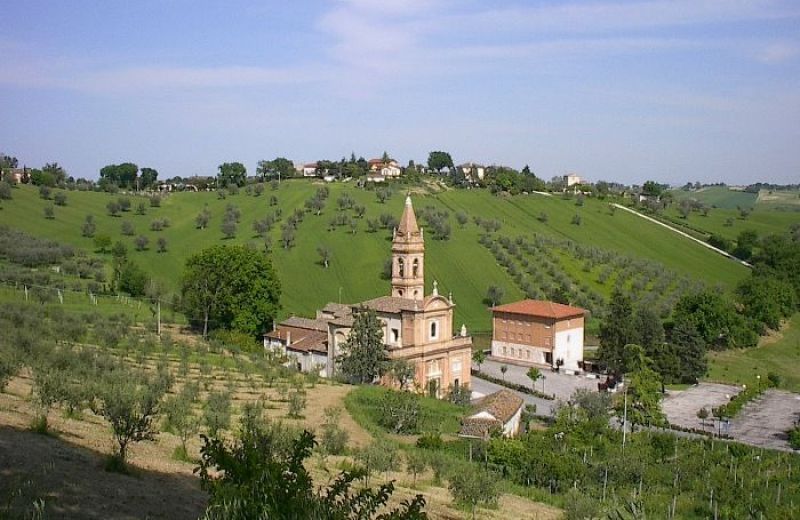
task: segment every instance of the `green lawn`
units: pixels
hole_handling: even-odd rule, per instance
[[[737,207],[748,208],[752,208],[756,203],[758,196],[756,193],[751,193],[740,191],[731,190],[727,187],[721,186],[711,186],[695,191],[673,190],[671,193],[676,201],[687,199],[693,199],[703,203],[703,204],[717,208],[736,209]]]
[[[782,332],[782,337],[776,341],[764,340],[761,346],[751,349],[709,353],[709,380],[742,384],[756,384],[758,374],[764,379],[770,371],[776,373],[783,377],[784,387],[793,391],[800,392],[800,338],[800,313],[793,316],[788,325]]]
[[[800,211],[782,211],[765,206],[757,205],[751,213],[745,218],[741,218],[739,211],[734,209],[712,209],[706,217],[699,213],[693,212],[685,219],[681,218],[677,207],[674,205],[664,211],[665,215],[671,218],[676,225],[685,225],[707,234],[717,234],[734,241],[740,233],[745,230],[755,231],[761,236],[777,233],[784,233],[792,224],[800,222]],[[726,225],[730,218],[732,225]]]
[[[489,250],[477,242],[482,230],[471,221],[473,216],[501,221],[503,226],[499,233],[512,237],[536,232],[655,261],[672,270],[712,285],[732,286],[748,274],[745,268],[669,231],[622,211],[611,215],[605,202],[589,200],[580,208],[571,200],[536,195],[499,198],[484,190],[450,190],[436,194],[414,195],[416,213],[426,206],[450,210],[451,240],[437,242],[426,233],[426,283],[428,292],[436,279],[443,294],[451,293],[456,304],[455,327],[465,323],[471,332],[490,330],[490,314],[482,301],[490,284],[505,288],[504,302],[523,297],[510,276],[496,261]],[[179,193],[166,196],[158,208],[147,206],[146,216],[128,212],[119,217],[109,217],[105,205],[119,196],[92,192],[67,192],[68,206],[55,208],[55,220],[45,220],[43,209],[50,202],[40,199],[36,188],[26,185],[13,190],[13,200],[3,202],[0,219],[13,227],[93,251],[93,239],[81,237],[80,227],[87,214],[95,215],[98,234],[106,234],[129,245],[130,257],[171,289],[177,289],[185,260],[192,254],[213,244],[253,242],[259,248],[263,242],[254,235],[251,224],[276,209],[268,205],[271,194],[277,195],[285,219],[315,193],[321,183],[295,180],[282,183],[275,193],[268,187],[260,198],[241,193],[220,201],[215,193]],[[330,301],[354,302],[389,293],[389,282],[379,277],[384,263],[390,256],[390,232],[367,233],[366,220],[387,213],[399,218],[402,211],[405,187],[399,185],[385,205],[378,202],[374,192],[357,189],[353,184],[330,183],[330,198],[321,216],[308,214],[298,228],[296,246],[288,250],[280,247],[280,223],[271,232],[274,249],[273,257],[283,288],[283,315],[294,314],[312,315],[314,311]],[[330,220],[337,214],[336,200],[344,191],[366,206],[366,216],[358,221],[357,234],[351,234],[347,226],[328,231]],[[235,204],[243,215],[235,239],[224,240],[220,227],[227,204]],[[133,238],[121,235],[122,221],[132,221],[136,234],[148,236],[151,245],[147,251],[135,252]],[[583,273],[577,264],[566,258],[561,260],[572,275],[594,285],[593,273]],[[212,216],[208,229],[195,229],[195,217],[207,205]],[[333,252],[329,270],[321,267],[316,247],[324,244]],[[151,220],[166,217],[172,224],[162,232],[150,231]],[[470,222],[462,229],[453,217],[458,210],[470,215]],[[155,245],[159,235],[167,239],[168,253],[157,253]],[[576,212],[583,218],[580,227],[570,223]],[[536,219],[542,211],[549,215],[546,224]],[[146,199],[132,196],[133,208]]]
[[[349,392],[345,398],[345,406],[353,418],[363,427],[374,434],[387,433],[379,423],[381,402],[386,393],[395,391],[380,386],[362,385]],[[442,434],[455,434],[459,431],[462,417],[466,414],[467,409],[453,404],[446,401],[428,397],[419,397],[420,409],[420,421],[419,428],[421,433],[432,432],[438,432]]]

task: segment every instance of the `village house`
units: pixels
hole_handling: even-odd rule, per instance
[[[369,174],[373,175],[378,174],[385,179],[388,178],[397,178],[401,176],[401,169],[398,162],[393,159],[386,161],[382,159],[370,159],[368,162]]]
[[[472,183],[476,183],[483,180],[485,176],[485,167],[481,165],[470,162],[469,163],[465,163],[458,166],[457,167],[468,181]]]
[[[584,323],[585,309],[548,301],[523,300],[517,302],[493,307],[493,332],[491,351],[493,357],[522,364],[539,365],[561,369],[568,373],[576,373],[582,369],[584,346]]]
[[[566,188],[574,185],[578,185],[582,183],[582,180],[580,176],[574,173],[571,173],[563,176],[563,178]]]
[[[519,396],[508,389],[502,389],[497,392],[488,395],[473,402],[474,412],[462,420],[462,425],[459,433],[459,437],[486,440],[491,436],[492,432],[496,431],[505,437],[516,437],[519,433],[524,400]]]
[[[439,294],[438,285],[434,280],[432,294],[424,295],[424,233],[417,223],[410,196],[406,201],[400,223],[394,231],[392,246],[392,285],[390,294],[355,304],[330,303],[317,312],[314,320],[298,321],[297,317],[284,321],[264,337],[265,348],[285,348],[286,353],[298,359],[300,368],[304,370],[313,369],[322,358],[313,356],[320,354],[324,345],[326,350],[324,375],[331,377],[336,373],[336,360],[349,336],[356,314],[363,309],[373,309],[382,324],[385,349],[389,360],[406,360],[414,368],[414,380],[410,386],[434,396],[443,397],[449,389],[470,385],[471,341],[463,324],[458,335],[454,334],[453,311],[455,304],[452,297]],[[321,332],[324,324],[326,338],[314,332]],[[304,334],[303,339],[297,339],[297,334]]]
[[[296,168],[300,174],[304,177],[316,177],[318,174],[318,165],[317,161],[312,163],[307,163],[297,166]]]
[[[327,362],[327,322],[323,320],[298,317],[293,316],[281,322],[274,330],[264,334],[264,347],[274,352],[285,355],[298,370],[304,372],[318,371],[323,376]]]
[[[30,173],[31,169],[26,167],[21,168],[7,168],[2,170],[2,175],[0,175],[2,179],[12,183],[19,184],[26,182],[29,178]]]

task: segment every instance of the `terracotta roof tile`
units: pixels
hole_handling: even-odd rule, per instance
[[[362,302],[362,303],[352,307],[354,311],[358,309],[358,306],[362,305],[368,308],[381,312],[397,313],[403,311],[423,310],[419,302],[415,300],[411,299],[387,296],[383,296]]]
[[[283,326],[327,332],[328,329],[326,321],[322,320],[292,316],[279,324],[279,326]]]
[[[475,410],[474,415],[484,412],[488,413],[504,424],[508,422],[517,412],[523,406],[524,402],[522,398],[513,392],[507,389],[503,389],[488,395],[478,400],[475,404]],[[471,416],[468,418],[475,418]]]
[[[462,422],[461,428],[459,432],[459,436],[472,438],[487,439],[490,435],[491,430],[495,428],[502,428],[503,425],[498,420],[485,418],[473,417],[467,417]]]
[[[307,352],[311,351],[316,352],[327,353],[327,341],[328,337],[326,333],[315,331],[303,337],[299,340],[287,346],[287,349],[296,351]]]
[[[502,312],[557,319],[584,316],[586,311],[581,308],[561,304],[549,301],[531,300],[528,299],[508,304],[498,306],[491,308],[495,312]]]

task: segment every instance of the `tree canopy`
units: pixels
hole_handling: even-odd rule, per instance
[[[354,323],[347,340],[341,347],[341,352],[337,359],[341,373],[349,380],[360,383],[370,383],[382,374],[385,362],[384,341],[382,327],[374,310],[363,308],[356,313]]]
[[[234,329],[253,335],[258,334],[270,328],[279,308],[279,300],[281,292],[280,283],[273,269],[271,260],[261,252],[239,245],[230,246],[221,245],[208,248],[190,257],[187,261],[182,282],[182,294],[184,309],[191,323],[202,330],[205,337],[210,329],[223,328]]]
[[[133,163],[127,162],[125,163],[107,165],[100,170],[100,180],[101,184],[113,184],[121,187],[130,188],[135,187],[137,176],[139,170],[137,165]]]
[[[429,168],[438,172],[444,168],[447,167],[452,169],[454,166],[452,158],[448,152],[440,151],[433,151],[429,153],[427,163]]]
[[[227,162],[218,166],[219,172],[217,178],[219,186],[224,188],[231,185],[242,186],[246,183],[246,168],[242,163],[238,162],[227,163]]]

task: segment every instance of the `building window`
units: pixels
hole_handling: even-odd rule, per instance
[[[513,348],[511,348],[511,357],[515,357],[515,349]]]
[[[419,259],[415,258],[412,263],[412,274],[414,278],[418,277],[419,267]]]
[[[431,321],[430,324],[430,339],[433,340],[438,339],[438,322],[436,321]]]
[[[398,265],[398,276],[402,278],[403,276],[404,278],[404,262],[403,258],[398,258],[397,267]]]
[[[530,350],[526,350],[526,357],[529,361],[531,357],[531,355]]]
[[[567,337],[567,342],[570,342],[571,340],[571,335],[568,334]]]
[[[504,346],[502,348],[503,355],[506,356],[507,354],[507,348],[508,347]]]
[[[395,328],[391,328],[391,334],[392,342],[394,343],[398,343],[399,341],[399,329]]]
[[[401,297],[403,297],[403,290],[401,289],[399,290],[398,291],[398,295]]]
[[[456,391],[457,390],[460,388],[460,381],[457,377],[454,381],[453,385]]]
[[[414,299],[418,299],[419,295],[419,291],[418,290],[414,290]]]

